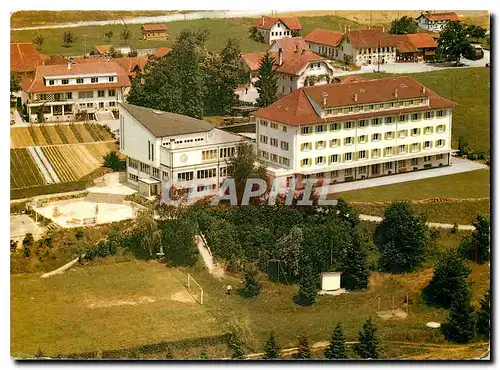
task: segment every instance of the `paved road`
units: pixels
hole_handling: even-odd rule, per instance
[[[14,28],[11,31],[61,28],[69,28],[85,26],[100,26],[114,24],[134,24],[157,23],[166,23],[176,21],[211,18],[228,18],[251,17],[257,17],[263,14],[270,14],[272,10],[230,10],[226,11],[222,10],[208,11],[203,11],[184,14],[177,13],[163,16],[140,17],[125,19],[126,20],[120,19],[101,21],[83,21],[52,25],[28,27]]]
[[[383,218],[382,217],[369,215],[360,214],[359,217],[361,220],[366,221],[374,222],[378,223],[382,222]],[[452,229],[454,225],[452,224],[439,223],[431,222],[426,222],[427,226],[431,228],[439,228]],[[473,225],[458,225],[458,230],[470,231],[475,229]]]

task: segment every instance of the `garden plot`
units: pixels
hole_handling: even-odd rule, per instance
[[[27,149],[11,149],[10,166],[10,178],[11,188],[22,188],[43,185],[47,184],[43,176]]]

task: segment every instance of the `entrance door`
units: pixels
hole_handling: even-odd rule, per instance
[[[151,196],[155,196],[160,194],[160,184],[151,184],[150,187],[150,192]]]
[[[380,174],[380,164],[376,164],[371,166],[371,174],[376,176]]]

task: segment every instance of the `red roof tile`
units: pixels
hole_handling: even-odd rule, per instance
[[[166,55],[172,51],[172,48],[165,47],[161,47],[159,48],[152,54],[158,57],[162,57],[162,56]]]
[[[143,30],[148,31],[164,31],[167,29],[166,25],[162,24],[150,24],[148,25],[143,25],[142,28]]]
[[[405,35],[410,42],[417,48],[419,49],[426,48],[437,48],[437,43],[432,35],[427,33],[418,33],[416,34],[409,34]]]
[[[274,68],[277,72],[288,74],[297,74],[311,62],[324,60],[326,59],[316,54],[310,50],[305,50],[297,52],[288,50],[283,52],[283,64],[279,67],[279,52],[270,52],[270,54],[275,60],[275,64]],[[251,71],[256,71],[259,69],[262,58],[265,54],[265,52],[258,53],[252,53],[242,54],[241,57]]]
[[[352,83],[324,85],[302,88],[292,92],[271,105],[256,112],[257,117],[283,123],[294,126],[323,123],[324,122],[335,122],[368,117],[384,116],[394,114],[418,111],[429,109],[452,108],[455,104],[447,99],[441,97],[429,89],[422,90],[423,85],[408,76],[401,77],[369,80]],[[357,104],[378,103],[396,100],[393,92],[398,89],[398,99],[408,99],[429,96],[429,106],[401,108],[371,112],[361,112],[357,114],[343,115],[325,118],[321,118],[316,112],[312,104],[321,107],[324,94],[327,94],[327,108],[354,105],[354,94],[357,94]]]
[[[10,67],[11,71],[19,73],[33,72],[37,67],[45,64],[45,62],[49,57],[37,51],[32,43],[11,43],[10,46]]]
[[[343,33],[322,29],[315,29],[303,38],[308,42],[329,46],[336,46],[342,39],[344,35]]]
[[[273,42],[273,47],[275,43],[277,47],[282,49],[285,51],[295,51],[298,47],[298,50],[307,49],[305,50],[309,49],[308,45],[302,37],[293,37],[291,38],[286,38],[278,39]]]
[[[130,86],[130,81],[124,69],[118,65],[115,61],[103,61],[92,63],[74,63],[69,70],[67,64],[57,65],[40,66],[36,68],[35,76],[31,79],[23,81],[22,87],[24,91],[29,93],[38,92],[52,92],[69,91],[93,89],[98,87],[102,88],[123,87]],[[113,72],[117,74],[117,81],[112,83],[101,83],[89,85],[88,84],[76,85],[70,85],[44,86],[44,76],[57,76],[74,75],[98,73],[111,73]]]
[[[460,21],[459,17],[456,13],[452,12],[444,12],[442,13],[422,13],[421,17],[422,16],[426,18],[430,21]]]
[[[262,58],[265,54],[265,52],[255,52],[253,53],[249,53],[241,54],[241,58],[250,70],[251,71],[256,71],[259,69]]]
[[[356,76],[347,76],[340,82],[343,83],[353,83],[363,81],[367,80],[366,79],[362,77]]]
[[[276,18],[274,17],[262,16],[257,22],[254,26],[257,28],[266,29],[271,29],[272,26],[279,21],[281,21],[291,30],[301,30],[302,28],[299,21],[297,17],[280,17]]]
[[[99,54],[103,55],[109,53],[113,47],[113,45],[96,45],[95,48]]]
[[[133,57],[117,58],[112,60],[117,63],[123,68],[130,77],[134,76],[136,68],[138,68],[142,71],[144,67],[148,60],[147,56],[142,57]]]
[[[395,46],[395,39],[390,35],[386,33],[379,29],[366,29],[364,30],[351,31],[347,32],[346,36],[351,42],[354,47],[358,48],[391,47]]]

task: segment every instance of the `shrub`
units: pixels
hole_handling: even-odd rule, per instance
[[[31,253],[31,248],[34,244],[34,239],[32,234],[31,233],[27,233],[29,234],[26,234],[22,242],[24,250],[24,255],[25,257],[29,257]]]
[[[17,249],[17,245],[18,245],[17,241],[16,241],[12,239],[10,239],[10,249],[11,253],[15,253]]]

